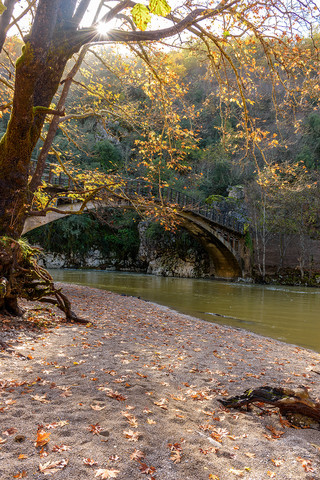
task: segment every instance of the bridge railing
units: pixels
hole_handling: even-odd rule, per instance
[[[174,189],[168,186],[158,187],[160,185],[150,184],[141,180],[129,180],[125,186],[124,191],[128,196],[133,197],[136,195],[142,196],[146,198],[151,198],[157,201],[162,201],[169,204],[176,204],[186,210],[197,214],[215,223],[238,233],[243,234],[244,232],[244,223],[236,218],[233,211],[231,209],[227,212],[222,212],[215,206],[211,206],[201,202],[193,197],[183,192]]]
[[[125,193],[128,197],[134,199],[135,196],[141,196],[148,199],[170,204],[177,204],[183,209],[194,213],[220,226],[228,229],[239,234],[244,234],[244,222],[236,218],[235,214],[231,209],[227,212],[223,212],[215,206],[206,204],[185,193],[168,186],[160,186],[155,184],[151,184],[141,179],[126,179],[121,190],[114,192],[117,194]],[[54,171],[55,165],[48,165],[45,169],[42,179],[50,185],[62,187],[66,187],[68,189],[75,187],[71,179],[63,173],[56,174]],[[35,166],[33,163],[30,173],[33,173]]]

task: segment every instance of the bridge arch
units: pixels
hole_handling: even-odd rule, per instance
[[[200,213],[185,208],[177,209],[177,213],[181,220],[181,224],[190,234],[198,239],[207,252],[210,260],[210,274],[216,278],[229,279],[235,279],[249,275],[249,269],[243,234],[224,227],[214,222]],[[27,218],[24,228],[23,234],[24,234],[34,229],[78,212],[81,207],[81,203],[59,205],[60,213],[52,211],[43,216],[32,216]],[[128,208],[128,201],[118,201],[111,207],[124,208]],[[89,202],[86,207],[86,212],[94,210],[98,206],[93,202]]]
[[[186,229],[190,233],[200,241],[208,253],[210,261],[210,274],[216,278],[231,279],[236,279],[247,275],[244,249],[245,245],[242,236],[235,236],[233,232],[222,231],[219,227],[208,221],[204,218],[192,212],[185,212],[183,211],[179,214],[182,219],[182,224]]]

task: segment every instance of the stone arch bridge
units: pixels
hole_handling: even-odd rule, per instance
[[[168,187],[161,187],[161,201],[166,204],[174,205],[183,227],[201,242],[208,253],[210,260],[210,275],[224,279],[236,279],[240,277],[246,277],[251,275],[251,256],[245,241],[245,227],[244,222],[239,221],[232,210],[223,214],[218,208],[202,203],[186,194]],[[120,192],[115,191],[111,199],[109,195],[107,207],[118,208],[128,208],[137,199],[142,197],[156,201],[160,201],[159,185],[151,185],[141,180],[127,180]],[[61,196],[58,207],[61,213],[52,211],[43,216],[31,216],[27,218],[23,233],[27,232],[66,216],[79,211],[82,203],[70,203],[70,199]],[[64,175],[55,176],[50,171],[45,178],[49,187],[66,192],[70,187],[70,180]],[[96,209],[97,203],[91,202],[86,205],[85,212]]]

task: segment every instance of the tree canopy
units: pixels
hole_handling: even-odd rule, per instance
[[[215,78],[221,111],[227,114],[231,108],[236,112],[240,127],[237,135],[243,137],[244,151],[259,151],[263,157],[263,143],[274,145],[278,140],[273,134],[266,134],[249,114],[254,95],[253,76],[260,75],[271,87],[275,104],[287,105],[294,111],[297,105],[316,94],[318,90],[316,71],[318,52],[315,40],[315,25],[319,18],[319,9],[315,1],[245,0],[199,1],[195,6],[189,1],[167,4],[166,0],[151,0],[149,4],[141,4],[128,0],[119,1],[67,0],[36,0],[32,1],[4,0],[0,5],[0,48],[9,59],[10,67],[2,72],[0,80],[6,91],[1,109],[10,112],[10,118],[0,144],[0,234],[2,241],[0,272],[5,287],[0,298],[0,308],[18,313],[17,296],[41,298],[56,292],[45,273],[37,269],[21,246],[20,238],[26,218],[34,208],[34,198],[41,183],[47,157],[62,118],[69,115],[65,110],[68,93],[82,62],[92,45],[126,44],[132,54],[148,67],[150,80],[148,93],[154,111],[159,116],[154,119],[155,126],[146,130],[145,137],[138,146],[146,165],[153,176],[159,174],[162,163],[179,169],[190,147],[194,131],[182,128],[182,118],[177,114],[176,101],[184,93],[164,63],[162,55],[170,48],[192,49],[207,66],[207,74]],[[6,49],[5,39],[13,30],[19,34],[23,51],[14,65],[10,48]],[[31,170],[31,158],[38,146],[39,139],[43,139],[35,169]],[[252,55],[252,50],[259,51],[263,61],[256,67]],[[80,196],[85,202],[93,194],[91,185],[87,192],[81,191]],[[23,271],[36,271],[37,284],[33,273],[27,280],[28,288]],[[229,132],[222,121],[221,129],[227,143]],[[103,176],[104,187],[115,180]],[[45,211],[58,207],[49,202],[45,206]],[[193,114],[190,108],[184,115],[191,118]],[[69,306],[66,315],[72,316]]]

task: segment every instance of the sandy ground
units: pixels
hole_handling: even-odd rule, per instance
[[[266,480],[270,478],[285,480],[320,479],[320,432],[317,428],[299,429],[283,425],[276,411],[254,408],[248,412],[224,409],[216,399],[241,393],[247,388],[265,385],[307,386],[313,399],[320,395],[320,354],[236,329],[220,326],[186,316],[145,301],[85,287],[65,285],[64,289],[72,299],[75,312],[93,322],[94,326],[55,324],[62,316],[58,313],[29,308],[25,321],[16,323],[14,330],[6,318],[0,316],[1,336],[25,357],[5,351],[0,354],[0,480],[23,478],[36,480],[45,478],[79,480],[118,478],[122,480],[154,479],[161,480],[228,480],[239,477],[249,480]]]

